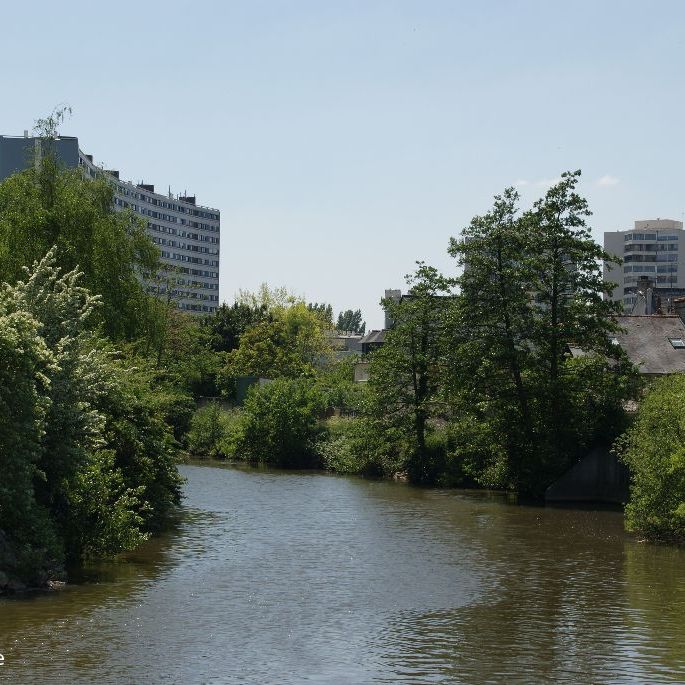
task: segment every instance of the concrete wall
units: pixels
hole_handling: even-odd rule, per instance
[[[369,366],[368,362],[360,362],[355,365],[354,372],[354,382],[359,383],[363,383],[368,382],[369,378]]]

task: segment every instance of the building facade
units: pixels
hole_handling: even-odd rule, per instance
[[[114,208],[120,211],[129,210],[141,217],[153,242],[159,246],[163,271],[155,282],[145,282],[148,291],[163,299],[175,302],[179,309],[193,313],[213,313],[219,305],[219,287],[220,212],[216,209],[198,205],[195,196],[175,196],[156,193],[153,185],[122,180],[118,171],[101,169],[95,165],[92,156],[79,149],[78,138],[61,136],[54,143],[54,151],[59,161],[67,168],[80,168],[88,179],[102,174],[114,188]],[[43,142],[40,138],[30,137],[25,133],[24,137],[0,136],[0,181],[40,159]]]
[[[660,310],[665,312],[672,310],[673,298],[685,295],[685,232],[681,221],[665,219],[635,221],[633,230],[604,232],[604,250],[623,259],[622,265],[604,263],[604,279],[617,284],[611,299],[622,303],[625,314],[637,313],[636,308],[643,307],[641,313],[650,314]]]

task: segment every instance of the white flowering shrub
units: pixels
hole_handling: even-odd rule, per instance
[[[175,466],[175,443],[166,424],[155,418],[144,381],[133,372],[120,366],[106,350],[106,342],[88,329],[89,317],[99,305],[99,298],[80,286],[78,270],[64,273],[56,266],[55,247],[15,285],[4,284],[0,290],[0,529],[16,548],[15,559],[0,561],[29,579],[62,559],[113,553],[133,548],[145,538],[148,531],[179,498],[179,480]]]

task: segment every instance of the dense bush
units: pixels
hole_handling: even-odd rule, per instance
[[[402,470],[404,461],[400,446],[402,437],[393,429],[387,429],[367,416],[355,418],[334,418],[326,422],[326,430],[320,435],[316,448],[319,454],[323,468],[340,473],[357,474],[373,477],[392,477]]]
[[[100,301],[78,285],[79,274],[74,271],[64,274],[55,266],[54,249],[15,286],[4,285],[0,294],[0,424],[0,527],[16,551],[13,562],[4,561],[5,569],[33,583],[67,558],[78,559],[91,555],[109,554],[135,547],[180,499],[180,482],[175,465],[176,443],[168,426],[157,414],[154,394],[144,376],[114,360],[104,344],[88,329],[88,320]]]
[[[294,380],[281,378],[261,387],[252,386],[244,405],[244,419],[241,436],[237,446],[238,455],[249,461],[266,463],[276,466],[290,468],[309,468],[319,466],[320,462],[315,445],[316,439],[320,431],[319,420],[326,407],[324,395],[313,381],[306,379]]]
[[[236,456],[237,444],[240,439],[242,424],[242,412],[236,409],[231,411],[224,410],[218,402],[212,402],[194,412],[187,438],[188,450],[194,456],[216,458],[230,458]]]
[[[626,508],[626,523],[629,530],[636,532],[651,540],[685,541],[685,444],[682,439],[685,434],[685,376],[673,375],[654,382],[642,402],[635,423],[617,445],[623,460],[629,467],[631,474],[630,500]]]

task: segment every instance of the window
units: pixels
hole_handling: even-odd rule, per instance
[[[674,349],[685,349],[685,341],[681,338],[668,338],[669,341]]]

